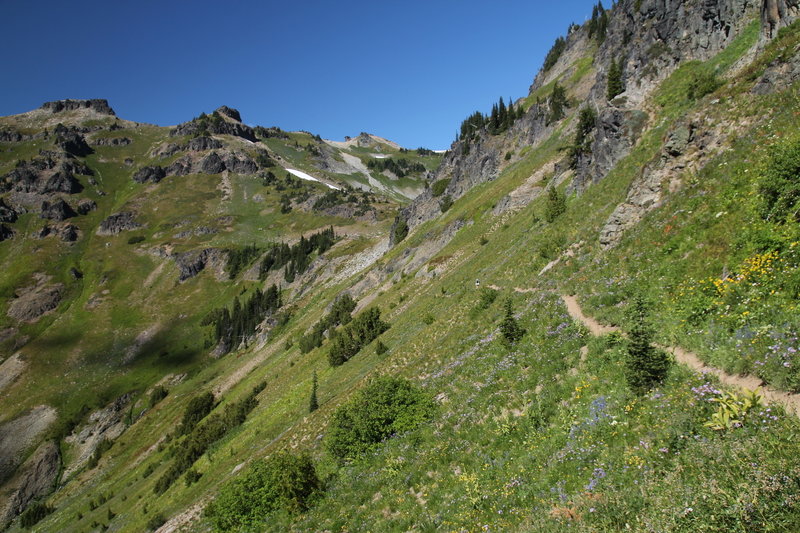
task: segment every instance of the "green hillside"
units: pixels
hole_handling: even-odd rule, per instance
[[[28,321],[3,313],[0,422],[4,431],[26,424],[25,445],[1,439],[3,494],[26,511],[7,526],[14,531],[337,531],[795,531],[800,520],[800,468],[797,464],[800,394],[800,275],[798,89],[800,27],[787,14],[777,32],[750,2],[685,3],[697,32],[683,32],[676,13],[651,0],[623,0],[558,40],[525,99],[468,117],[447,154],[404,148],[366,133],[344,142],[325,141],[309,133],[243,127],[236,111],[226,107],[171,130],[122,121],[97,110],[4,117],[1,129],[24,137],[2,143],[3,206],[30,205],[5,225],[13,233],[0,244],[4,309],[57,294],[57,306]],[[60,194],[21,191],[22,172],[62,137],[50,132],[59,118],[89,140],[93,154],[59,158],[83,163],[93,174],[74,173],[83,190]],[[60,221],[43,220],[33,202],[58,196],[72,206],[89,199],[97,208]],[[134,223],[109,236],[109,216],[135,212]],[[136,182],[136,170],[158,166],[168,175]],[[77,225],[77,240],[63,239],[66,224]],[[130,144],[91,144],[119,136]],[[39,238],[43,224],[53,225],[52,235]]]

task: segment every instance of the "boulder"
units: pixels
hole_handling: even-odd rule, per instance
[[[148,182],[157,183],[166,177],[166,172],[161,166],[145,166],[135,172],[132,177],[133,181],[140,183],[144,183]]]
[[[206,136],[202,136],[191,139],[186,146],[186,149],[192,151],[203,151],[215,149],[220,149],[224,146],[220,141]]]
[[[136,222],[134,213],[130,212],[119,212],[111,215],[101,223],[96,233],[101,236],[116,235],[124,231],[131,231],[142,227],[142,224]]]
[[[201,161],[200,168],[201,172],[207,174],[219,174],[226,170],[225,164],[220,156],[216,152],[212,152]]]
[[[79,214],[84,215],[88,214],[89,212],[93,211],[97,208],[97,204],[92,200],[88,198],[84,198],[79,201],[77,206],[77,210]]]
[[[64,287],[62,284],[48,284],[45,278],[40,278],[35,285],[19,289],[15,293],[15,297],[11,301],[7,313],[8,316],[18,321],[32,323],[37,321],[41,316],[57,307],[61,300]]]
[[[55,130],[56,137],[54,144],[66,152],[77,157],[84,157],[94,152],[93,149],[87,144],[85,138],[80,134],[61,125],[58,125]]]
[[[92,144],[96,146],[125,146],[131,144],[131,139],[126,137],[107,137],[105,138],[100,138],[93,140]]]
[[[0,223],[6,222],[8,223],[12,223],[16,221],[18,216],[17,212],[11,207],[6,204],[2,198],[0,198]]]
[[[60,229],[60,236],[62,241],[69,242],[74,242],[78,240],[79,236],[79,228],[73,224],[69,224]]]
[[[13,230],[5,224],[0,224],[0,242],[11,239],[14,234]]]
[[[76,216],[77,214],[63,199],[59,199],[51,203],[47,201],[42,202],[40,217],[46,219],[57,221],[61,221]]]

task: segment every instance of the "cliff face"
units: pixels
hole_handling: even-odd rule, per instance
[[[506,152],[526,146],[535,146],[548,138],[561,123],[548,124],[549,95],[545,89],[556,82],[566,87],[569,96],[566,120],[582,106],[591,106],[597,114],[595,126],[588,134],[587,150],[574,161],[564,160],[555,167],[558,175],[573,166],[576,172],[569,189],[579,192],[603,178],[620,159],[627,155],[647,126],[648,114],[642,110],[646,99],[658,85],[685,61],[709,59],[729,45],[756,16],[761,8],[767,33],[787,24],[790,17],[796,16],[797,8],[792,0],[623,0],[607,12],[608,24],[605,36],[599,43],[596,35],[590,35],[589,24],[571,29],[565,40],[565,47],[558,61],[548,71],[540,70],[529,90],[544,98],[529,107],[527,113],[503,134],[492,136],[484,129],[466,150],[463,141],[455,142],[432,179],[451,179],[444,194],[455,200],[478,184],[495,179],[499,175]],[[403,210],[400,215],[411,229],[441,214],[440,201],[428,190]],[[612,60],[620,62],[625,91],[610,103],[606,100],[608,73]],[[570,86],[571,78],[576,78],[577,62],[586,57],[593,58],[589,77]],[[573,134],[574,124],[568,122],[562,138],[569,139]]]

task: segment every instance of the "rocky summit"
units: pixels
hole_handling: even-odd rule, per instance
[[[800,129],[800,25],[796,0],[621,0],[610,7],[597,3],[589,20],[571,26],[554,42],[524,99],[474,103],[484,109],[465,117],[449,150],[409,149],[366,131],[339,142],[270,125],[249,125],[232,106],[202,111],[169,128],[118,117],[106,100],[58,100],[0,121],[0,528],[11,531],[635,531],[640,532],[797,531],[800,520],[800,395]]]

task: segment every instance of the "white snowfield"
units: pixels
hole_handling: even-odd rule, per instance
[[[311,176],[304,172],[289,168],[284,169],[291,174],[301,179],[309,181],[314,181],[322,183],[332,189],[336,190],[340,190],[340,188],[327,183],[323,182],[318,179]]]

